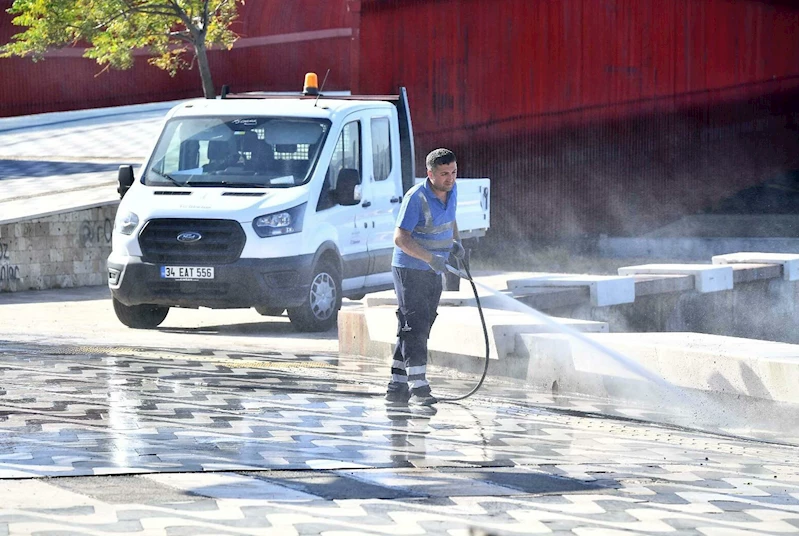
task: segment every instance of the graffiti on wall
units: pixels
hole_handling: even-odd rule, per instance
[[[105,218],[102,222],[96,221],[86,220],[81,223],[79,234],[79,241],[86,247],[94,245],[106,245],[111,243],[113,228],[113,223],[109,218]]]
[[[19,272],[20,272],[19,266],[11,263],[11,258],[8,244],[0,242],[0,284],[10,283],[10,282],[19,280],[20,278]]]

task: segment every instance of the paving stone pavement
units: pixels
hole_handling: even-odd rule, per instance
[[[130,163],[138,168],[147,154],[158,132],[164,116],[174,102],[141,105],[55,113],[20,117],[0,118],[0,222],[16,221],[24,218],[119,201],[116,186],[118,166]]]
[[[0,534],[467,534],[476,527],[490,534],[785,534],[799,532],[799,459],[797,447],[722,436],[626,419],[613,419],[582,411],[593,403],[528,392],[527,401],[505,397],[507,384],[490,380],[485,390],[461,404],[441,404],[431,412],[386,407],[380,397],[387,372],[382,361],[324,353],[256,352],[146,346],[79,346],[4,340],[0,346]],[[474,380],[434,371],[433,384],[439,393],[465,392]]]
[[[166,113],[177,102],[167,102],[141,105],[55,113],[20,117],[0,118],[0,159],[17,159],[63,161],[94,161],[139,160],[146,156],[147,152],[157,133]]]

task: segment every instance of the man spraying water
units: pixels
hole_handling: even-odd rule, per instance
[[[462,260],[466,254],[460,242],[456,221],[457,190],[456,186],[457,164],[455,154],[447,149],[436,149],[426,156],[427,179],[408,190],[402,202],[394,235],[395,245],[392,262],[392,272],[398,304],[398,339],[394,353],[386,399],[389,403],[427,406],[437,403],[438,399],[432,395],[430,386],[426,378],[426,368],[428,357],[427,343],[431,327],[435,319],[442,290],[442,275],[446,270],[446,260],[450,253]]]

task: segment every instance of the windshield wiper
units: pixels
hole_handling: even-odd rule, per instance
[[[173,184],[180,187],[184,187],[188,185],[188,180],[185,182],[181,182],[177,180],[170,175],[159,171],[152,167],[149,171],[169,181]]]
[[[265,188],[266,186],[265,184],[261,183],[247,183],[234,182],[226,184],[226,186],[232,187],[253,188]]]
[[[194,186],[222,187],[241,188],[265,188],[268,186],[263,183],[248,183],[232,181],[212,181],[206,182],[205,181],[201,182],[193,183]]]

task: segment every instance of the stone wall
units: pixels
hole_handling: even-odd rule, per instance
[[[0,224],[0,293],[27,290],[102,285],[107,281],[106,260],[111,251],[111,240],[114,220],[118,203],[10,223]]]

